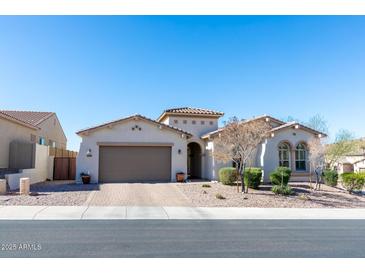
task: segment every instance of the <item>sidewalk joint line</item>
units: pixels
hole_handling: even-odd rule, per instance
[[[37,216],[39,214],[51,206],[45,206],[45,207],[41,209],[34,214],[32,218],[32,220],[36,220],[35,219]]]
[[[84,219],[84,215],[89,208],[91,206],[87,205],[86,208],[81,215],[80,220],[83,220]]]
[[[166,215],[168,220],[170,220],[170,217],[167,212],[164,206],[162,206],[162,208]]]

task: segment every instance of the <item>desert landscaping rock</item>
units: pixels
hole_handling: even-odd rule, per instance
[[[71,181],[54,181],[50,182],[45,182],[31,185],[30,190],[31,192],[29,196],[19,195],[19,193],[17,192],[8,193],[8,195],[0,196],[0,205],[11,206],[23,205],[30,206],[80,206],[84,204],[92,191],[99,187],[96,185],[88,185],[76,184]]]
[[[316,191],[310,190],[308,183],[293,183],[291,186],[295,192],[295,195],[289,196],[283,196],[272,194],[270,185],[262,185],[259,190],[250,189],[248,194],[237,193],[237,186],[229,186],[218,183],[210,183],[211,188],[203,188],[201,183],[193,183],[191,184],[177,185],[185,195],[191,199],[193,206],[202,207],[244,207],[267,208],[365,208],[365,196],[361,195],[351,195],[340,189],[330,187],[323,185],[321,191]],[[217,199],[217,194],[222,195],[226,199]]]
[[[14,192],[7,195],[0,195],[0,206],[16,206],[20,205],[31,206],[138,206],[151,207],[155,206],[176,207],[225,207],[268,208],[365,208],[365,195],[351,195],[343,190],[323,185],[321,191],[312,191],[308,183],[292,183],[291,186],[296,194],[288,197],[272,194],[270,185],[262,185],[259,190],[250,189],[248,194],[237,193],[237,186],[229,186],[218,183],[197,182],[181,184],[175,183],[143,184],[117,184],[83,185],[67,181],[55,181],[31,185],[31,195],[24,196]],[[207,183],[212,187],[202,187]],[[218,199],[220,194],[225,199]]]

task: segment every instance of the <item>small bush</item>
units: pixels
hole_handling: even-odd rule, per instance
[[[227,185],[231,185],[238,180],[238,175],[236,169],[232,167],[224,167],[226,168],[221,168],[219,171],[219,179],[221,183]]]
[[[258,189],[262,179],[262,170],[259,168],[249,168],[245,170],[245,183],[249,185],[247,186],[254,189]]]
[[[349,193],[353,193],[353,191],[360,191],[363,189],[365,182],[365,174],[363,173],[344,173],[341,175],[343,183],[342,181],[342,183],[345,188]]]
[[[277,169],[270,174],[270,180],[273,185],[287,185],[290,179],[291,175],[291,171],[289,168],[285,167],[278,167]]]
[[[293,192],[290,186],[286,185],[274,185],[272,188],[272,192],[278,195],[283,195],[285,196],[293,194]]]
[[[218,193],[215,195],[217,199],[223,200],[226,199],[224,196]]]
[[[325,184],[329,186],[333,187],[337,186],[338,180],[338,175],[337,171],[331,170],[325,170],[324,172],[324,176]]]
[[[207,184],[203,184],[202,187],[205,188],[211,188],[211,185]]]

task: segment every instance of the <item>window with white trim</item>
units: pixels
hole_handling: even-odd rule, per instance
[[[297,145],[295,153],[296,171],[306,171],[307,169],[306,165],[307,157],[307,147],[302,143],[301,143]]]
[[[289,144],[285,143],[281,143],[279,146],[279,166],[286,167],[290,168],[290,148]]]

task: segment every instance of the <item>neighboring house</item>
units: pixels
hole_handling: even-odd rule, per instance
[[[360,146],[357,151],[348,155],[346,155],[342,157],[338,160],[334,166],[337,170],[339,174],[345,173],[348,172],[365,172],[365,150],[364,148]],[[355,141],[360,141],[364,142],[363,138]]]
[[[217,180],[219,169],[224,166],[232,166],[232,163],[222,163],[213,158],[212,153],[214,149],[214,140],[219,134],[218,121],[225,113],[205,109],[185,107],[165,110],[157,120],[153,120],[140,115],[135,115],[82,130],[77,133],[82,139],[77,160],[77,174],[85,172],[90,174],[93,182],[122,182],[175,181],[175,174],[182,171],[191,178],[200,178],[210,180]],[[259,147],[252,162],[252,166],[262,167],[264,172],[264,181],[269,181],[269,173],[279,166],[289,166],[293,171],[293,180],[301,181],[308,180],[309,173],[307,143],[313,137],[317,138],[326,137],[324,134],[295,122],[285,123],[266,114],[253,119],[264,119],[272,125],[271,138]]]
[[[18,141],[24,143],[37,143],[43,145],[48,145],[53,147],[66,149],[67,140],[56,114],[52,112],[15,111],[0,110],[0,131],[1,135],[0,142],[0,169],[9,168],[9,158],[10,144],[15,141]]]

